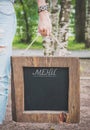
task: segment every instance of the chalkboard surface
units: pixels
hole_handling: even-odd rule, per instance
[[[25,111],[32,110],[37,110],[44,111],[42,110],[49,111],[68,111],[68,98],[69,80],[69,68],[67,67],[23,67],[24,85],[24,109]]]

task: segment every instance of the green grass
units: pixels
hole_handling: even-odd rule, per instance
[[[18,36],[15,36],[13,44],[13,48],[16,49],[25,49],[31,44],[28,44],[20,42],[20,40]],[[42,43],[42,37],[38,37],[39,38],[35,41],[37,42],[34,42],[30,49],[42,49],[43,48]],[[34,36],[33,39],[35,38]]]
[[[85,44],[83,43],[77,43],[74,39],[74,37],[69,37],[68,44],[68,50],[83,50],[87,49],[85,48]],[[26,49],[27,48],[29,44],[23,43],[20,42],[20,39],[17,35],[14,39],[13,46],[14,49]],[[34,42],[30,49],[42,49],[43,48],[42,43],[42,37],[40,37],[36,40],[35,44]],[[90,48],[88,49],[86,50],[90,50]],[[34,35],[33,40],[35,37]]]
[[[16,49],[23,49],[27,47],[27,45],[25,43],[21,43],[20,40],[21,39],[17,36],[15,36],[13,43],[13,48]]]
[[[68,50],[84,50],[85,48],[85,44],[83,43],[77,43],[74,39],[74,37],[69,37],[68,44]]]

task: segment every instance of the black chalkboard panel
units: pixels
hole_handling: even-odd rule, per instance
[[[23,67],[24,85],[24,109],[25,111],[32,110],[43,110],[48,111],[46,110],[55,111],[68,111],[68,98],[69,80],[69,68],[67,67]]]

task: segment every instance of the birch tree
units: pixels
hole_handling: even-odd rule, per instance
[[[57,0],[53,0],[51,1],[50,2],[51,13],[52,25],[52,32],[54,36],[54,37],[53,39],[51,35],[51,37],[44,38],[43,47],[44,45],[44,55],[49,56],[55,55],[56,56],[65,56],[69,54],[66,47],[67,47],[68,39],[69,23],[70,8],[71,4],[71,0],[62,0],[60,5],[59,7],[57,3],[59,2]],[[60,16],[59,14],[60,12]]]
[[[59,43],[57,44],[56,53],[60,56],[68,56],[66,55],[70,54],[67,50],[68,39],[69,35],[69,20],[71,5],[71,0],[61,0],[61,8],[59,18],[59,37],[58,35]]]
[[[58,26],[59,16],[59,11],[58,0],[50,0],[49,3],[50,11],[50,15],[52,23],[52,33],[56,38],[58,34],[58,29],[57,31]],[[56,41],[52,38],[54,37],[50,36],[48,37],[44,37],[43,43],[44,51],[44,55],[47,56],[53,56],[55,54],[56,46]]]

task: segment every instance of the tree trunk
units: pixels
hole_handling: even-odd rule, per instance
[[[57,5],[58,0],[51,0],[49,1],[50,7],[51,16],[52,26],[52,33],[56,38],[58,34],[58,29],[56,28],[58,28],[59,14],[59,8],[58,3]],[[43,43],[44,51],[44,55],[47,56],[53,56],[55,54],[56,42],[52,37],[52,36],[48,37],[45,37]]]
[[[90,0],[87,0],[87,7],[86,20],[86,33],[85,44],[86,48],[89,48],[90,46]]]
[[[29,34],[29,26],[27,14],[25,8],[23,1],[24,0],[20,0],[20,2],[23,8],[24,16],[25,23],[26,29],[26,43],[30,43],[29,42],[31,38]]]
[[[85,26],[86,12],[86,0],[76,0],[76,4],[75,9],[76,13],[75,14],[75,40],[80,43],[81,42],[85,42]]]
[[[58,37],[59,41],[59,45],[58,43],[57,46],[56,53],[57,53],[62,56],[68,55],[69,53],[66,48],[67,48],[69,32],[69,20],[71,5],[71,0],[62,0],[61,3],[61,8],[59,18],[59,37],[58,35],[59,39]]]
[[[50,0],[51,13],[52,25],[52,33],[54,37],[54,39],[52,36],[47,38],[44,38],[43,47],[44,45],[44,55],[47,56],[54,56],[52,55],[59,56],[64,56],[68,54],[69,54],[66,48],[65,48],[67,44],[68,40],[68,32],[69,28],[68,30],[69,22],[69,16],[70,12],[71,0],[62,0],[61,3],[61,12],[60,9],[60,5],[59,7],[57,3],[58,1],[56,0]],[[60,13],[60,20],[59,17],[59,11]],[[58,38],[59,40],[59,41],[57,40]]]

